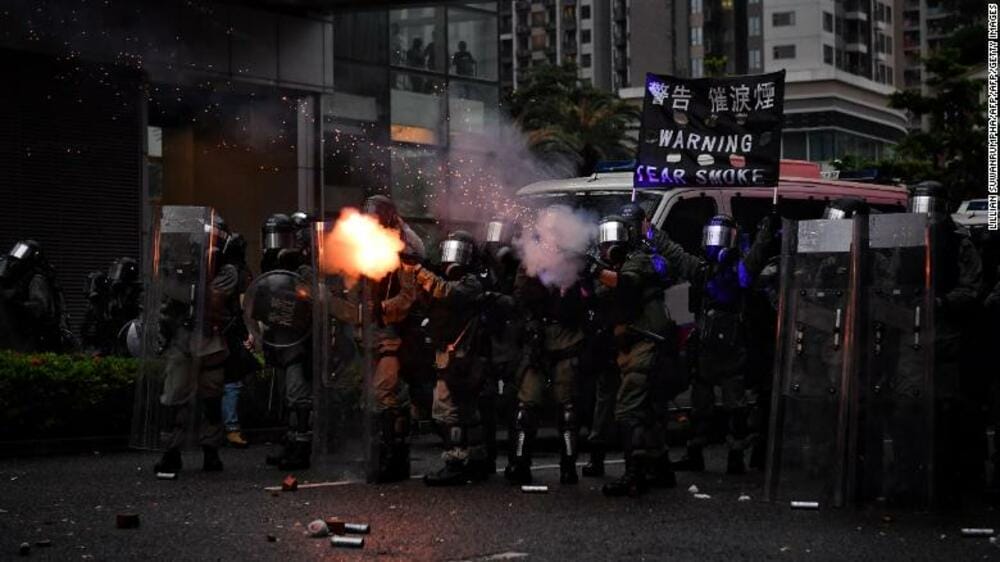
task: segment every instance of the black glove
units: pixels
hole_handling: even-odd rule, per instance
[[[602,260],[598,256],[591,254],[587,254],[586,258],[585,273],[586,277],[591,278],[596,278],[602,270],[611,269],[611,266]]]
[[[416,254],[406,253],[401,252],[399,255],[401,262],[409,266],[422,265],[423,260],[420,256]]]

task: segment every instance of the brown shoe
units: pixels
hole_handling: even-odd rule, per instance
[[[245,440],[241,432],[237,430],[238,431],[230,431],[226,433],[226,440],[229,446],[240,449],[247,448],[249,444],[249,442]]]

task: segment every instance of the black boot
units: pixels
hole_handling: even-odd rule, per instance
[[[705,469],[703,450],[700,446],[688,446],[687,453],[681,460],[674,462],[672,466],[675,471],[686,472],[684,471],[695,472],[703,472]]]
[[[202,471],[207,472],[221,472],[223,469],[223,464],[218,454],[218,448],[207,446],[202,446],[203,456],[203,462]]]
[[[288,441],[285,455],[277,464],[278,468],[283,471],[305,470],[310,468],[310,464],[312,445],[312,426],[311,422],[312,410],[311,405],[299,405],[294,410],[295,414]]]
[[[287,442],[281,446],[281,450],[277,454],[273,454],[267,455],[265,459],[265,463],[269,466],[279,466],[282,462],[290,453],[289,448],[288,442]]]
[[[424,483],[428,486],[436,487],[441,486],[454,486],[461,485],[476,479],[474,472],[475,466],[470,464],[467,432],[462,426],[450,426],[446,432],[446,458],[444,467],[424,476]]]
[[[287,451],[288,455],[281,459],[277,466],[281,471],[288,471],[305,470],[310,468],[311,450],[311,441],[298,440],[292,442],[291,446]]]
[[[577,484],[579,480],[576,470],[576,466],[575,459],[571,460],[563,458],[560,462],[560,484]]]
[[[582,475],[585,477],[603,477],[605,474],[605,453],[601,445],[594,444],[590,454],[589,462],[582,467]]]
[[[182,460],[180,450],[176,448],[171,448],[166,451],[158,462],[154,466],[154,473],[172,474],[176,474],[180,472],[182,468]]]
[[[437,487],[452,486],[463,485],[469,481],[469,473],[466,465],[466,461],[450,460],[445,463],[444,467],[434,472],[426,474],[423,479],[426,486]]]
[[[673,488],[677,486],[676,476],[668,452],[664,451],[659,457],[652,459],[648,466],[648,474],[647,481],[651,487],[666,488]]]
[[[410,478],[410,450],[407,440],[410,423],[409,417],[405,411],[396,409],[390,409],[382,412],[376,420],[379,425],[380,437],[378,472],[375,479],[375,483],[387,483],[404,481]]]
[[[741,450],[730,450],[728,454],[726,473],[730,475],[741,475],[746,474],[746,469],[744,457],[744,452]]]
[[[625,472],[622,477],[606,484],[602,487],[602,492],[605,496],[612,497],[636,497],[645,491],[647,486],[638,460],[630,452],[625,459]]]

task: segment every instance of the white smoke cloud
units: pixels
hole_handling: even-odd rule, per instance
[[[514,245],[519,254],[527,274],[536,277],[546,286],[561,289],[567,289],[577,281],[585,265],[583,256],[590,246],[597,233],[598,218],[595,214],[584,211],[575,211],[568,206],[556,205],[540,210],[533,224],[527,225],[520,237],[514,239]]]

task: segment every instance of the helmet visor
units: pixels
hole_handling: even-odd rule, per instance
[[[264,232],[262,242],[263,250],[284,249],[293,248],[295,245],[294,233],[285,231],[279,231],[275,232]]]
[[[827,207],[824,211],[823,219],[828,220],[838,220],[842,219],[847,218],[847,213],[842,209],[831,207]]]
[[[598,231],[598,243],[600,244],[629,242],[627,226],[624,223],[615,221],[600,223]]]
[[[441,245],[441,263],[454,263],[463,265],[467,265],[471,260],[473,250],[472,245],[467,242],[460,240],[445,240]]]
[[[730,248],[735,246],[737,237],[737,230],[728,226],[715,224],[705,226],[703,233],[703,245],[706,247],[723,247]]]
[[[26,244],[22,242],[18,242],[11,251],[9,255],[17,259],[22,260],[26,259],[30,255],[31,251],[31,247]]]

